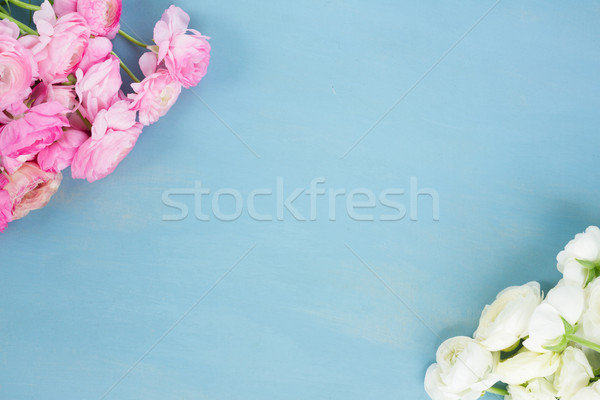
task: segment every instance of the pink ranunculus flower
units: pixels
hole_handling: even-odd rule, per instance
[[[41,10],[36,11],[33,18],[39,33],[39,37],[32,35],[27,35],[27,42],[32,51],[38,65],[40,78],[48,84],[65,82],[69,74],[73,73],[81,61],[88,45],[90,34],[90,29],[84,18],[79,13],[69,13],[62,16],[57,20],[51,5],[47,0],[41,5]]]
[[[31,51],[23,46],[17,39],[19,35],[19,30],[16,24],[7,20],[0,20],[0,111],[5,110],[14,103],[21,102],[31,93],[30,87],[33,79],[37,73],[37,66],[33,58]]]
[[[62,127],[67,126],[68,122],[64,114],[69,111],[59,103],[55,101],[52,101],[35,106],[28,110],[23,116],[13,120],[6,124],[0,127],[0,165],[7,169],[9,173],[13,173],[26,161],[32,160],[40,150],[57,140],[62,134]]]
[[[7,124],[0,127],[0,156],[1,160],[0,164],[11,174],[13,173],[26,161],[32,160],[39,151],[56,141],[63,133],[62,128],[68,125],[68,120],[64,115],[68,110],[59,103],[55,101],[50,101],[33,107],[26,112],[23,117],[13,120]]]
[[[171,5],[163,14],[161,18],[154,27],[154,40],[158,47],[157,63],[164,62],[166,67],[174,78],[178,80],[186,88],[197,85],[206,73],[210,58],[210,45],[207,41],[208,37],[202,35],[196,30],[188,29],[189,17],[181,8]]]
[[[12,174],[5,175],[8,181],[3,187],[3,191],[7,192],[10,198],[11,208],[11,219],[14,220],[22,218],[29,213],[29,211],[44,207],[49,201],[51,197],[57,190],[62,179],[62,174],[45,172],[34,162],[27,162]],[[6,204],[2,204],[0,213],[5,214],[4,206]],[[2,218],[0,216],[0,225]]]
[[[77,0],[55,0],[53,6],[55,14],[59,17],[60,17],[68,13],[77,12]]]
[[[132,99],[131,109],[139,112],[139,121],[144,125],[149,125],[157,121],[160,117],[164,116],[171,107],[176,101],[181,91],[181,84],[170,75],[168,71],[164,70],[160,70],[147,76],[139,83],[132,83],[131,86],[135,92],[127,96]]]
[[[3,19],[1,20],[0,21],[0,36],[7,36],[11,37],[15,39],[18,39],[20,32],[19,28],[14,22],[7,20]]]
[[[116,167],[133,148],[142,129],[142,125],[135,120],[136,112],[130,109],[129,101],[122,100],[115,103],[107,110],[100,110],[97,115],[92,128],[92,136],[80,146],[73,159],[71,169],[73,178],[86,179],[90,182],[100,179],[113,172]]]
[[[6,124],[10,123],[16,116],[17,118],[27,112],[29,108],[23,100],[18,102],[14,103],[7,107],[4,112],[0,112],[0,126]]]
[[[119,90],[122,84],[119,61],[116,57],[111,56],[106,60],[92,66],[84,73],[80,70],[76,71],[77,82],[75,87],[82,106],[80,110],[83,116],[92,122],[100,110],[107,109],[115,102],[119,99]]]
[[[34,88],[30,97],[33,101],[32,105],[34,106],[48,102],[56,101],[65,107],[66,112],[72,112],[78,107],[79,103],[75,91],[74,85],[47,85],[40,81]]]
[[[80,69],[85,73],[94,65],[104,61],[109,58],[109,56],[112,50],[112,42],[108,38],[104,37],[95,37],[89,39],[88,46],[78,67]]]
[[[8,223],[12,221],[12,204],[9,193],[3,189],[8,182],[8,178],[4,174],[0,173],[0,232],[3,232],[6,227]]]
[[[87,132],[75,129],[66,129],[61,137],[54,143],[40,151],[37,156],[37,161],[39,165],[44,171],[53,172],[58,172],[70,166],[73,159],[78,149],[90,136]]]
[[[122,0],[55,0],[54,5],[54,9],[57,15],[61,16],[70,12],[77,12],[83,16],[91,28],[91,33],[95,36],[105,36],[113,39],[116,35],[119,29],[120,18],[122,9]]]
[[[119,29],[120,20],[122,8],[122,0],[77,0],[77,11],[84,16],[90,27],[92,32],[96,36],[105,36],[111,39],[115,37]]]

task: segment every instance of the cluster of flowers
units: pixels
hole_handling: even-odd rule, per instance
[[[487,391],[505,396],[505,400],[553,400],[557,398],[567,400],[600,400],[600,344],[600,279],[595,278],[600,275],[600,228],[591,225],[585,232],[576,235],[557,256],[557,267],[564,277],[544,297],[537,282],[530,282],[522,286],[510,287],[500,292],[493,303],[484,308],[476,331],[472,337],[454,337],[443,342],[436,354],[436,362],[428,368],[425,378],[425,388],[432,400],[473,400],[479,398]],[[506,389],[494,386],[498,382],[506,384]]]
[[[52,5],[46,0],[40,7],[16,0],[7,0],[12,4],[32,11],[36,30],[16,19],[0,5],[0,127],[0,232],[13,220],[23,217],[31,210],[45,206],[60,184],[63,170],[70,166],[72,177],[94,181],[109,175],[134,146],[144,126],[154,123],[167,112],[177,99],[183,87],[195,86],[205,76],[210,56],[210,46],[206,37],[188,27],[189,17],[181,8],[170,6],[153,28],[153,46],[142,43],[119,29],[122,5],[120,0],[56,0]],[[112,41],[118,34],[146,49],[138,61],[145,78],[140,81],[112,50]],[[122,91],[121,68],[134,80],[128,94]]]

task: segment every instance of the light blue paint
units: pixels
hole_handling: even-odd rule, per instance
[[[177,2],[190,14],[193,27],[212,37],[212,60],[208,75],[194,91],[261,158],[257,157],[188,89],[165,118],[145,130],[133,152],[110,177],[94,184],[68,179],[48,207],[12,224],[0,238],[0,399],[100,399],[250,248],[255,247],[109,394],[105,399],[426,399],[421,380],[441,341],[453,335],[471,335],[483,307],[504,287],[539,279],[547,290],[558,280],[554,256],[574,234],[600,222],[599,198],[600,54],[598,50],[598,3],[528,2],[501,1],[344,159],[339,158],[493,6],[493,1],[430,2],[360,1],[186,1]],[[286,212],[284,221],[256,222],[245,214],[235,222],[161,221],[162,215],[174,213],[160,202],[164,190],[192,187],[197,180],[210,189],[235,188],[245,196],[257,188],[276,188],[277,176],[283,177],[286,196],[318,177],[326,177],[325,189],[369,188],[376,193],[390,187],[409,189],[412,175],[422,187],[435,188],[440,195],[440,222],[432,221],[429,197],[419,198],[420,221],[356,222],[343,215],[344,203],[339,198],[337,222],[327,220],[327,200],[319,196],[317,221],[297,222]],[[124,4],[124,28],[147,39],[167,2],[134,0]],[[263,212],[276,212],[274,197],[257,197],[256,208]],[[310,215],[307,195],[294,203],[304,216]],[[223,212],[232,212],[231,198],[223,198]],[[138,49],[119,41],[119,53]],[[349,249],[361,257],[384,282],[380,281]],[[135,54],[124,58],[135,65]]]

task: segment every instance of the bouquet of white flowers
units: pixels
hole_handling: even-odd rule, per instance
[[[429,367],[425,376],[425,389],[433,400],[475,400],[487,392],[504,395],[506,400],[600,400],[600,343],[600,279],[595,278],[600,275],[600,228],[591,225],[584,233],[577,234],[557,256],[557,267],[564,277],[544,297],[538,282],[530,282],[521,286],[509,287],[500,292],[493,303],[485,306],[480,318],[479,325],[472,338],[460,336],[448,339],[441,344],[436,355],[436,362]]]

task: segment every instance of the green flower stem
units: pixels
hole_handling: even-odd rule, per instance
[[[24,1],[16,0],[7,0],[11,3],[21,8],[29,10],[36,11],[40,9],[40,6],[35,5],[23,2]]]
[[[38,35],[37,31],[34,30],[28,26],[12,17],[2,12],[0,12],[0,19],[6,19],[15,23],[23,32],[35,35]]]
[[[87,128],[89,130],[91,130],[92,126],[92,125],[88,119],[84,117],[79,109],[78,110],[77,108],[76,113],[80,118]]]
[[[110,53],[119,59],[120,63],[120,67],[129,75],[134,82],[140,82],[140,81],[127,66],[123,62],[114,51]]]
[[[77,79],[76,78],[73,74],[69,74],[67,77],[67,81],[65,82],[60,83],[60,85],[67,86],[71,86],[76,84],[77,83]]]
[[[133,37],[122,30],[120,30],[118,31],[119,35],[120,35],[129,41],[141,47],[146,48],[149,46],[140,41],[134,38]]]
[[[490,387],[490,388],[486,390],[489,393],[505,396],[509,394],[507,390],[505,389],[494,387]]]
[[[569,335],[567,336],[568,340],[575,342],[598,352],[600,352],[600,345],[574,335]]]

